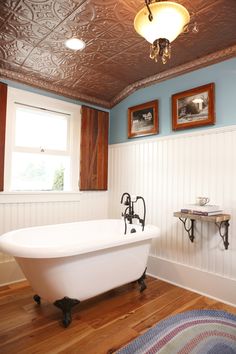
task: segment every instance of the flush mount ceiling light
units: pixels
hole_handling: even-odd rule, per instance
[[[146,39],[151,45],[150,58],[155,60],[156,62],[160,56],[164,65],[171,56],[171,47],[170,43],[176,39],[180,33],[185,32],[190,22],[190,15],[187,9],[183,6],[174,2],[168,1],[161,1],[145,0],[145,7],[138,12],[134,20],[134,27],[137,33]],[[196,22],[192,31],[197,32]]]
[[[85,42],[83,40],[76,38],[71,38],[65,41],[65,43],[66,47],[73,50],[77,51],[78,50],[83,50],[85,47]]]

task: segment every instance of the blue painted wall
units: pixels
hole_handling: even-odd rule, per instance
[[[184,131],[172,132],[171,104],[171,98],[172,94],[186,90],[212,82],[215,82],[215,100],[216,122],[215,126],[199,128],[194,128],[194,130],[231,125],[236,123],[236,57],[235,58],[201,69],[192,72],[139,90],[129,96],[113,108],[110,112],[110,126],[109,143],[112,144],[135,140],[127,138],[127,111],[129,107],[156,99],[159,100],[159,136],[163,136],[171,134],[177,134]],[[77,100],[58,95],[39,89],[38,89],[9,80],[0,78],[0,81],[5,83],[13,87],[51,97],[76,104],[82,104],[106,111],[110,111],[109,110]],[[136,139],[153,138],[153,136]]]
[[[139,90],[135,92],[121,102],[112,109],[110,115],[110,132],[109,143],[112,144],[125,142],[135,140],[127,138],[127,108],[156,99],[159,100],[159,136],[181,133],[191,131],[186,129],[176,132],[172,132],[171,101],[171,95],[183,91],[212,82],[215,82],[215,101],[216,123],[214,126],[208,126],[201,128],[194,128],[194,130],[226,126],[236,124],[236,57],[229,60],[201,69],[177,77]],[[152,138],[153,136],[144,138]]]
[[[40,89],[39,89],[26,85],[16,82],[6,79],[4,79],[0,78],[0,82],[6,83],[9,87],[13,87],[19,89],[34,93],[49,97],[76,104],[81,105],[85,104],[84,105],[88,106],[105,111],[109,111],[109,109],[104,108],[84,102],[74,99],[72,99],[59,95]]]

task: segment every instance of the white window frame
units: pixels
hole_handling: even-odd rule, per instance
[[[7,111],[6,128],[5,154],[4,173],[4,193],[17,194],[61,194],[79,192],[78,184],[79,178],[80,145],[80,136],[81,114],[81,106],[68,102],[19,89],[8,87]],[[12,153],[15,151],[23,151],[24,148],[14,147],[15,130],[16,102],[23,105],[28,105],[44,109],[63,113],[69,116],[69,120],[70,120],[68,129],[69,139],[68,138],[69,144],[67,152],[60,152],[60,155],[67,155],[69,151],[71,158],[70,171],[71,187],[71,191],[31,191],[33,192],[23,191],[15,192],[10,190],[12,157]],[[50,152],[58,155],[59,153],[52,150]],[[38,152],[38,150],[32,147],[32,151]]]

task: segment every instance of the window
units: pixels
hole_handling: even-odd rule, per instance
[[[70,167],[69,130],[70,116],[65,114],[41,109],[15,103],[15,127],[12,154],[12,158],[11,189],[15,191],[22,190],[42,190],[46,191],[55,190],[66,190],[70,189]]]
[[[23,91],[10,88],[8,97],[7,130],[7,141],[5,173],[6,186],[5,190],[14,191],[70,191],[77,190],[78,181],[79,141],[80,106]]]

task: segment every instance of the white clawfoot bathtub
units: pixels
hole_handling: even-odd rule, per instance
[[[82,301],[122,285],[140,279],[146,267],[150,247],[152,239],[159,236],[159,230],[156,226],[146,225],[143,233],[140,225],[128,225],[127,235],[124,235],[124,221],[107,219],[36,227],[21,229],[9,232],[0,237],[0,250],[15,257],[17,262],[34,290],[43,298],[53,303],[65,297]],[[135,229],[136,233],[130,233],[131,229]]]

